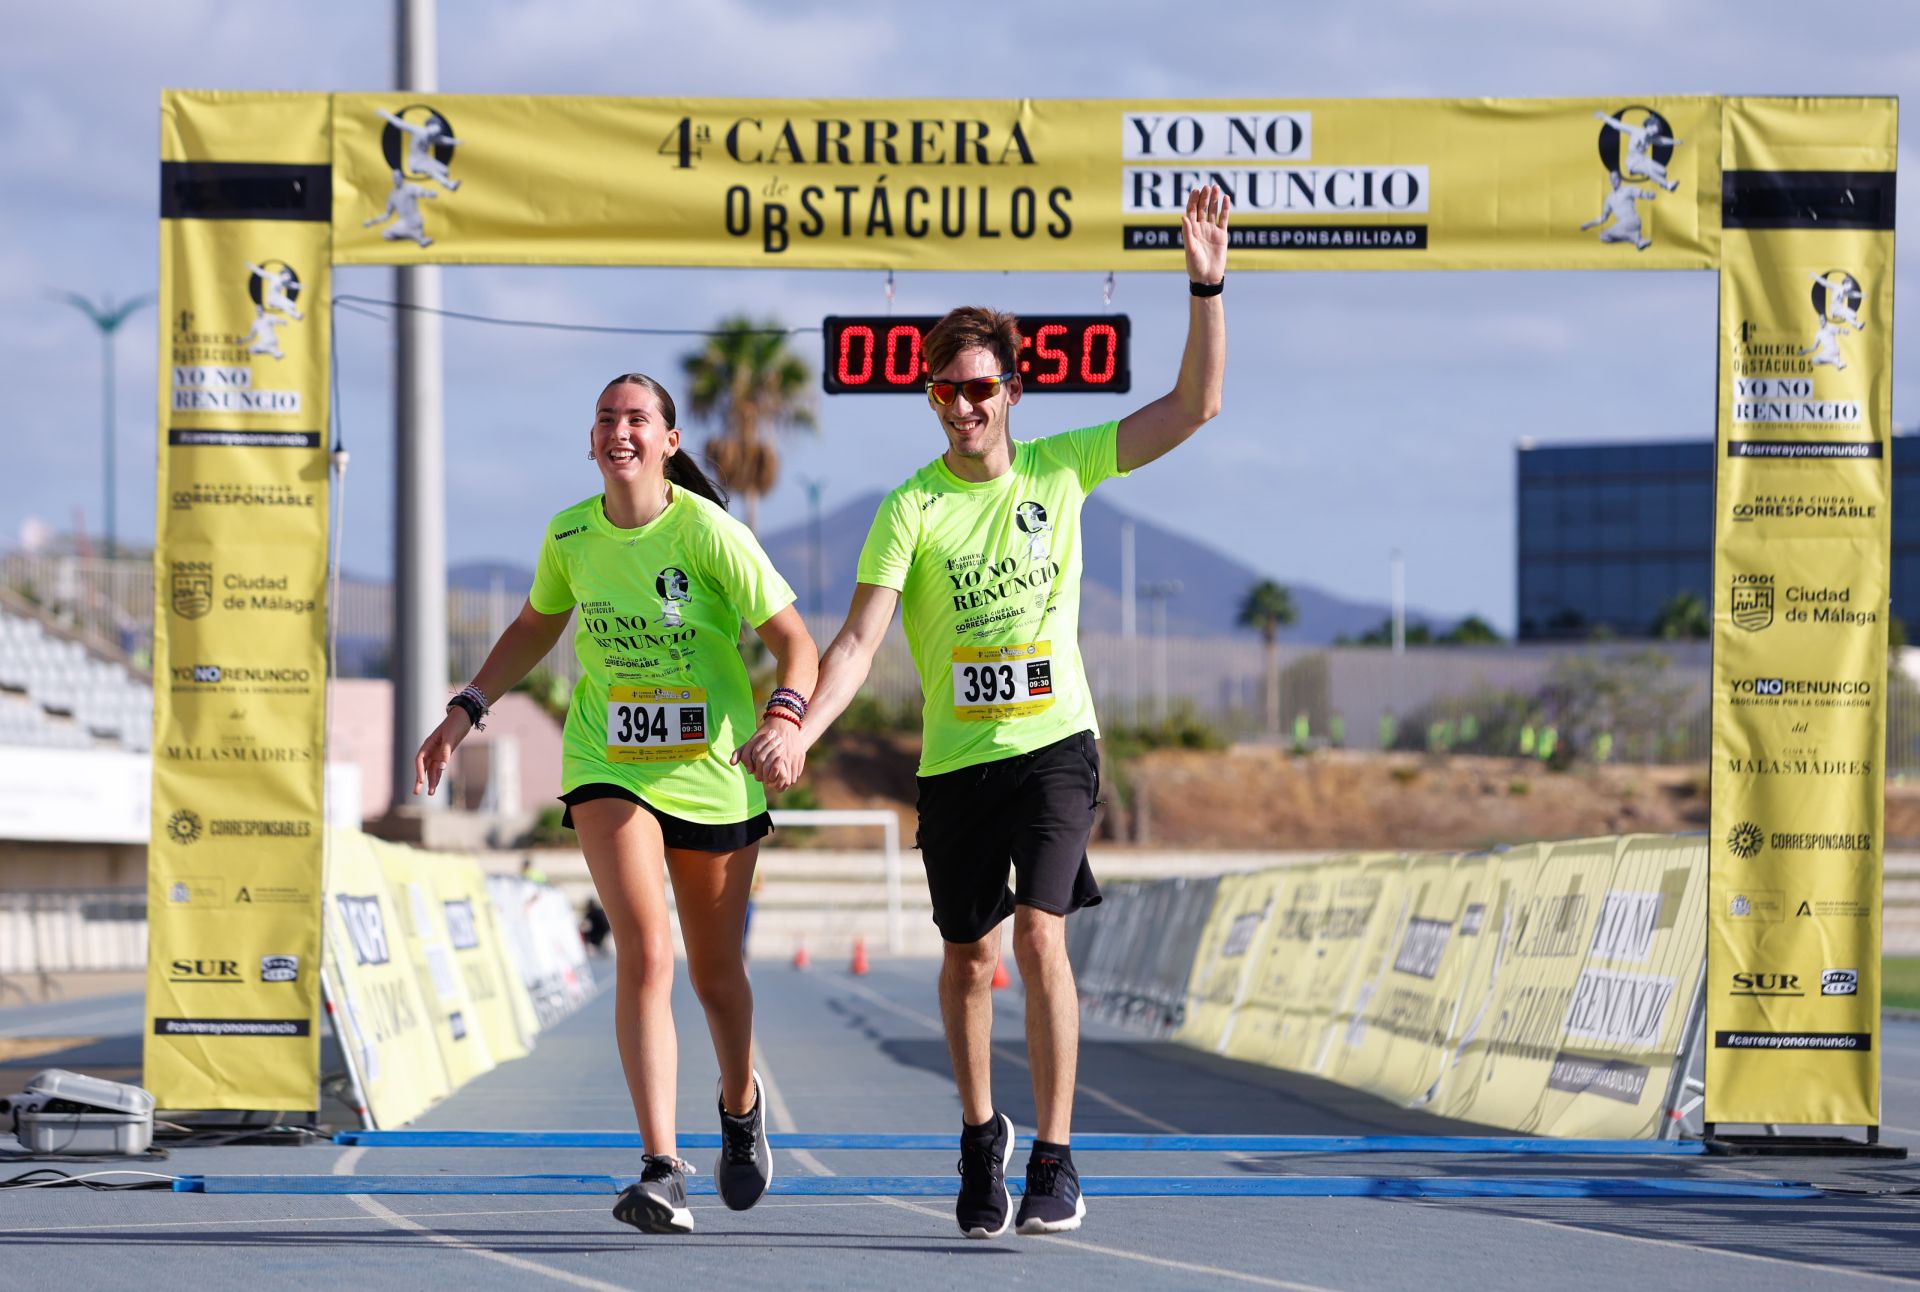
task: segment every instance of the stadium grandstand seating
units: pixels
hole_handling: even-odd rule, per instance
[[[96,648],[38,616],[31,608],[10,597],[0,604],[0,745],[64,748],[115,748],[142,753],[150,749],[153,718],[153,691],[148,681],[108,650]]]

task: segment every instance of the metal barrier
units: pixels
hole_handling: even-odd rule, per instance
[[[0,891],[0,974],[118,971],[145,971],[147,960],[147,893],[141,888],[102,888]]]
[[[1184,1021],[1190,970],[1215,902],[1218,877],[1119,882],[1105,889],[1097,919],[1085,918],[1068,922],[1069,956],[1073,962],[1083,1006],[1097,1015],[1160,1036],[1168,1035]]]

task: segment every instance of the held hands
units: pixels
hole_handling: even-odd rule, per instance
[[[423,791],[430,796],[437,788],[450,761],[451,755],[472,728],[471,721],[465,711],[455,708],[449,710],[445,719],[426,739],[416,755],[415,766],[416,770],[415,795],[420,795]]]
[[[765,716],[759,728],[747,742],[735,750],[730,761],[737,765],[742,765],[761,782],[769,795],[778,794],[797,782],[804,770],[806,749],[797,726],[783,719]]]
[[[1186,267],[1189,279],[1196,283],[1211,284],[1223,280],[1229,242],[1228,227],[1229,198],[1217,185],[1206,185],[1190,194],[1182,220]]]

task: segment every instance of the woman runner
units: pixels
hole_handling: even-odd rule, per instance
[[[615,1034],[645,1150],[641,1179],[621,1193],[614,1216],[649,1234],[692,1231],[684,1181],[693,1168],[677,1155],[675,1124],[677,1050],[670,1001],[673,955],[662,873],[673,882],[691,982],[705,1010],[718,1064],[722,1147],[715,1168],[718,1192],[732,1210],[751,1208],[770,1183],[772,1166],[752,1052],[752,993],[742,960],[743,927],[759,842],[771,829],[763,788],[745,769],[791,784],[803,761],[797,733],[817,674],[817,649],[793,604],[795,597],[748,529],[725,512],[723,497],[682,448],[673,400],[657,381],[625,373],[600,394],[588,449],[603,477],[604,492],[562,511],[549,523],[527,603],[416,756],[416,792],[433,793],[458,743],[483,720],[490,697],[507,693],[547,654],[579,607],[575,644],[582,671],[565,723],[562,796],[617,943]],[[778,687],[755,723],[751,687],[738,645],[742,619],[752,625],[778,662]]]

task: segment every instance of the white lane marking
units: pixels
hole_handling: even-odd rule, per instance
[[[605,1291],[621,1286],[576,1275],[516,1256],[491,1250],[483,1246],[419,1223],[419,1219],[395,1212],[368,1195],[348,1195],[348,1200],[376,1221],[418,1233],[434,1244],[446,1246],[522,1271],[574,1286]],[[370,1146],[356,1144],[334,1161],[330,1170],[333,1175],[349,1175]],[[443,1213],[456,1215],[479,1213]]]
[[[1291,1282],[1253,1273],[1220,1267],[1174,1260],[1057,1235],[1025,1235],[1021,1237],[1068,1247],[1094,1254],[1181,1271],[1185,1273],[1209,1275],[1265,1287],[1286,1289],[1290,1292],[1336,1292],[1326,1286]],[[951,1221],[950,1214],[895,1198],[880,1198],[876,1200],[898,1208]]]
[[[1077,1094],[1167,1134],[1184,1134],[1182,1129],[1124,1102],[1088,1083],[1080,1081],[1075,1084]],[[939,1021],[910,1007],[900,1005],[861,983],[846,981],[835,984],[856,994],[878,1006],[930,1029],[944,1036],[944,1028]],[[1026,1058],[1000,1045],[993,1045],[992,1054],[1022,1068],[1030,1068]]]
[[[480,1245],[420,1223],[411,1217],[392,1211],[373,1198],[363,1195],[351,1195],[351,1201],[371,1215],[395,1226],[417,1233],[430,1242],[469,1253],[477,1257],[528,1273],[577,1287],[593,1289],[597,1292],[628,1292],[624,1286],[578,1275]]]
[[[1519,1216],[1498,1212],[1479,1211],[1473,1214],[1495,1216],[1501,1219],[1614,1239],[1688,1251],[1708,1256],[1720,1256],[1787,1266],[1802,1270],[1816,1270],[1825,1275],[1838,1274],[1844,1276],[1897,1284],[1909,1288],[1913,1286],[1911,1279],[1868,1271],[1840,1269],[1830,1265],[1817,1265],[1807,1262],[1686,1242],[1619,1233],[1549,1219]]]
[[[0,1228],[0,1235],[32,1233],[110,1231],[150,1228],[156,1229],[203,1228],[248,1225],[280,1225],[329,1222],[337,1223],[384,1224],[385,1219],[365,1214],[331,1216],[301,1216],[191,1221],[174,1221],[51,1226],[40,1225],[21,1228]],[[470,1210],[422,1213],[403,1213],[413,1219],[518,1216],[537,1216],[570,1213],[605,1213],[606,1208],[597,1205],[593,1207],[568,1207]],[[839,1199],[802,1202],[783,1199],[765,1200],[755,1209],[833,1208],[866,1205],[862,1199]],[[689,1203],[694,1210],[726,1210],[720,1203],[699,1199]],[[593,1237],[586,1232],[567,1231],[573,1237]],[[610,1238],[621,1239],[623,1235],[613,1234]]]
[[[752,1051],[756,1059],[756,1070],[760,1076],[762,1094],[766,1101],[768,1122],[773,1130],[783,1133],[792,1133],[797,1127],[756,1030],[752,1038]],[[816,1175],[836,1175],[810,1151],[804,1149],[787,1150],[795,1161]]]
[[[1050,1234],[1043,1241],[1117,1259],[1295,1292],[1335,1292],[1319,1285],[1295,1283],[1232,1269],[1178,1261]],[[768,1071],[770,1065],[756,1038],[755,1046],[770,1119],[777,1129],[795,1129],[793,1118]],[[916,1010],[899,1005],[860,983],[841,983],[874,1003],[944,1035],[941,1023]],[[892,1197],[873,1195],[870,1201],[952,1223],[952,1213]],[[1176,1128],[1113,1100],[1101,1098],[1116,1109],[1174,1133],[1180,1133]],[[811,1154],[796,1150],[793,1156],[817,1174],[835,1174]],[[1025,1061],[996,1047],[994,1052],[1026,1068]],[[1080,1092],[1101,1097],[1081,1084]]]

